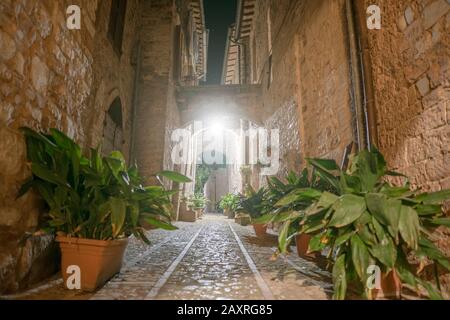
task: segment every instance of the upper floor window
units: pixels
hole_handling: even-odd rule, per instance
[[[111,12],[110,17],[108,35],[111,41],[116,52],[120,54],[122,53],[122,45],[124,29],[125,17],[126,16],[127,0],[112,0]]]

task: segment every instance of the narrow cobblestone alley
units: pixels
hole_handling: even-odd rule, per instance
[[[284,300],[450,300],[450,36],[450,0],[0,0],[0,299],[16,304],[21,300],[80,300],[84,301],[138,300],[159,306],[171,300],[181,304],[238,305],[240,300],[274,306]]]
[[[210,214],[195,224],[177,222],[179,229],[169,234],[164,230],[153,231],[148,234],[153,244],[145,248],[141,242],[131,239],[126,254],[122,271],[102,288],[93,294],[67,291],[63,286],[61,280],[55,280],[44,286],[35,288],[23,294],[9,297],[24,299],[49,299],[138,300],[261,300],[266,299],[293,300],[328,299],[332,291],[330,275],[312,263],[293,255],[286,258],[271,259],[276,247],[276,236],[269,234],[264,238],[257,238],[251,227],[243,227],[218,214]]]

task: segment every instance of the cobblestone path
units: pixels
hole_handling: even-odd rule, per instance
[[[122,271],[97,292],[90,294],[65,290],[60,279],[56,279],[42,287],[14,297],[20,299],[89,299],[100,300],[109,299],[137,300],[141,299],[154,300],[174,299],[179,300],[237,300],[287,299],[291,300],[328,299],[332,291],[330,275],[312,263],[302,259],[293,254],[287,258],[271,259],[276,247],[276,236],[268,234],[265,238],[256,238],[251,226],[243,227],[224,217],[216,215],[207,215],[204,219],[193,224],[187,223],[177,223],[179,230],[171,232],[160,230],[149,231],[149,237],[153,243],[150,247],[132,238],[128,247]]]

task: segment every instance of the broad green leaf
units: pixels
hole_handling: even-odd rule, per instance
[[[337,259],[333,267],[332,275],[334,287],[333,299],[338,300],[344,300],[346,296],[347,286],[347,279],[345,263],[346,259],[346,254],[341,254]]]
[[[291,222],[290,220],[289,220],[284,223],[282,228],[279,234],[278,240],[279,244],[279,249],[281,253],[285,253],[287,252],[288,240],[288,235]]]
[[[449,271],[450,271],[450,263],[447,257],[430,241],[429,240],[422,237],[419,241],[419,248],[416,252],[417,255],[420,256],[422,255],[432,260],[436,261]]]
[[[55,144],[44,135],[33,130],[29,128],[25,127],[21,127],[20,130],[22,131],[25,136],[31,137],[39,141],[40,141],[49,147],[53,149],[56,149],[57,147]]]
[[[364,282],[367,277],[367,273],[366,272],[369,265],[370,256],[367,247],[363,242],[358,235],[353,235],[351,238],[351,245],[352,261],[355,269],[360,279]]]
[[[377,219],[381,223],[388,227],[388,229],[393,237],[397,238],[399,228],[400,210],[402,204],[400,200],[392,199],[388,199],[385,195],[376,193],[370,193],[366,195],[366,200],[367,206],[369,210]]]
[[[429,221],[432,222],[430,223],[437,225],[445,226],[449,228],[450,228],[450,218],[437,218]]]
[[[33,186],[34,184],[34,179],[32,175],[25,183],[23,183],[19,190],[17,194],[16,199],[18,199],[25,195]]]
[[[57,174],[50,170],[36,163],[32,163],[32,167],[31,167],[33,174],[45,181],[58,185],[67,186],[65,187],[70,187],[70,186],[64,178],[57,175]]]
[[[127,205],[125,201],[122,199],[113,197],[109,200],[111,213],[111,222],[112,228],[113,238],[117,238],[121,233],[125,222],[126,216]]]
[[[332,206],[339,198],[339,197],[331,193],[324,191],[326,192],[323,192],[317,204],[317,207],[321,208],[326,209]]]
[[[349,194],[341,197],[333,206],[334,212],[330,221],[329,226],[338,227],[342,227],[350,224],[357,220],[363,213],[366,210],[366,206],[364,198],[357,196]]]
[[[431,193],[425,193],[420,195],[415,198],[415,200],[422,202],[425,204],[440,204],[445,201],[450,199],[450,188],[449,190],[445,190],[437,192]]]
[[[442,211],[442,207],[441,205],[437,205],[430,204],[426,205],[417,205],[415,208],[419,216],[426,216],[440,214]]]
[[[154,226],[161,229],[166,230],[173,231],[171,230],[175,230],[179,229],[175,226],[166,222],[159,220],[149,216],[146,216],[144,219],[145,221]]]
[[[307,161],[312,165],[323,170],[329,171],[333,171],[340,170],[340,169],[335,160],[323,159],[314,159],[308,158]]]
[[[125,159],[123,155],[120,151],[115,151],[111,152],[111,153],[109,157],[115,159],[119,160],[120,162],[124,164],[125,163]]]
[[[120,179],[120,172],[125,170],[125,168],[123,162],[115,158],[109,157],[108,157],[104,159],[108,165],[108,166],[116,179]]]
[[[300,189],[297,189],[293,191],[283,198],[277,202],[275,206],[280,207],[289,205],[297,201],[308,200],[317,200],[322,194],[321,192],[311,188],[304,188]]]
[[[338,247],[346,243],[347,243],[354,234],[355,233],[350,230],[346,232],[337,237],[334,244],[336,248],[337,247]]]
[[[387,184],[386,184],[381,188],[380,193],[387,195],[389,197],[397,198],[398,197],[406,197],[410,195],[411,193],[410,187],[408,186],[397,187],[393,187]]]
[[[179,173],[171,171],[163,171],[157,174],[156,175],[156,176],[168,178],[166,179],[179,183],[189,183],[193,181],[189,178]]]
[[[400,215],[399,226],[399,230],[402,237],[409,247],[414,250],[417,249],[418,244],[420,227],[419,218],[417,212],[413,208],[406,206],[401,206]]]
[[[390,237],[386,237],[378,244],[376,244],[369,248],[370,253],[382,263],[389,268],[394,268],[397,258],[397,249],[393,241]]]
[[[378,243],[377,238],[375,234],[371,232],[370,228],[366,225],[365,225],[361,227],[357,233],[360,237],[363,242],[369,246],[374,246]]]
[[[50,129],[51,136],[59,147],[69,152],[70,155],[79,159],[81,156],[81,150],[80,146],[76,144],[73,140],[60,131],[55,129]]]
[[[135,227],[138,225],[139,220],[139,216],[140,214],[138,204],[134,204],[129,207],[129,210],[131,222],[134,228]]]

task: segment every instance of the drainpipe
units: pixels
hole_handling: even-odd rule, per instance
[[[375,119],[369,115],[368,104],[369,101],[367,88],[371,86],[366,75],[367,61],[364,57],[361,42],[361,23],[358,29],[357,20],[355,12],[355,0],[346,0],[345,4],[347,24],[349,47],[352,94],[352,110],[354,114],[355,137],[358,146],[358,150],[371,149],[373,130],[370,129],[369,123]]]
[[[130,163],[134,164],[136,160],[135,155],[135,151],[136,145],[135,147],[136,135],[136,127],[137,109],[139,90],[139,81],[141,73],[141,67],[142,63],[141,58],[141,43],[137,42],[135,49],[134,60],[132,64],[135,66],[134,88],[133,97],[132,108],[131,131],[131,142],[129,160],[130,158]]]
[[[353,10],[356,22],[356,31],[359,41],[358,40],[361,66],[363,77],[363,81],[365,93],[365,107],[367,114],[367,123],[370,140],[370,146],[378,146],[377,118],[375,100],[375,93],[372,70],[372,64],[368,37],[367,18],[366,14],[367,8],[362,1],[358,1],[352,0]]]

